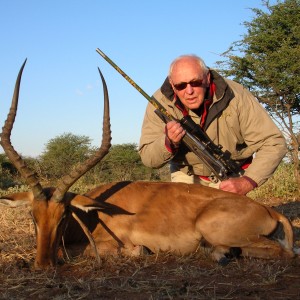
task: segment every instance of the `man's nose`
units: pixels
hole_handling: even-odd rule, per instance
[[[191,94],[193,93],[193,87],[188,83],[185,91],[186,93]]]

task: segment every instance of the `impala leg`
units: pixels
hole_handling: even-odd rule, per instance
[[[142,254],[143,252],[143,246],[138,245],[134,245],[131,243],[119,244],[114,240],[107,240],[109,241],[104,241],[98,242],[96,240],[97,247],[98,253],[99,251],[100,256],[108,256],[106,255],[115,256],[121,255],[130,256],[138,256]],[[84,251],[84,255],[93,257],[95,256],[95,252],[91,247],[89,244]]]
[[[128,248],[126,248],[122,249],[122,253],[127,256],[136,256],[136,257],[141,255],[142,253],[143,255],[143,246],[138,245]]]
[[[289,249],[285,249],[279,242],[270,240],[268,238],[264,237],[259,237],[257,240],[251,243],[245,247],[242,247],[242,256],[269,259],[278,259],[293,258],[295,255],[293,251]]]
[[[233,258],[236,258],[240,256],[241,252],[242,252],[240,248],[236,247],[232,247],[224,246],[219,245],[214,247],[211,253],[212,258],[217,261],[220,265],[224,266],[228,264]]]

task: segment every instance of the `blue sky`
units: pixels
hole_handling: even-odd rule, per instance
[[[246,30],[242,22],[252,20],[254,14],[249,8],[262,8],[262,0],[223,0],[207,1],[191,0],[186,2],[181,0],[136,0],[128,1],[80,0],[66,1],[0,0],[0,104],[0,121],[2,126],[9,108],[17,73],[24,60],[28,58],[22,79],[18,113],[12,135],[12,141],[15,149],[24,155],[34,157],[41,154],[49,140],[67,132],[90,137],[93,145],[99,144],[102,134],[102,114],[103,95],[97,68],[99,66],[105,77],[109,90],[111,110],[112,136],[112,144],[139,143],[140,131],[147,100],[107,63],[95,50],[99,48],[108,56],[151,96],[167,76],[169,63],[176,57],[182,54],[194,53],[202,57],[208,66],[213,67],[220,58],[219,54],[227,50],[231,43],[241,39]]]

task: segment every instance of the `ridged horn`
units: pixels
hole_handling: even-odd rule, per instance
[[[22,74],[27,60],[26,58],[19,71],[14,90],[11,106],[6,120],[2,129],[0,142],[7,156],[20,173],[32,190],[35,200],[45,200],[46,198],[43,192],[42,186],[39,182],[37,174],[27,166],[25,162],[15,149],[12,146],[10,138],[16,115],[18,106],[19,93]]]
[[[109,99],[107,87],[105,80],[99,68],[98,69],[102,81],[104,97],[104,102],[103,125],[103,133],[101,145],[99,149],[98,149],[94,155],[89,158],[84,162],[75,166],[73,170],[68,174],[61,178],[58,183],[56,190],[53,194],[52,199],[57,202],[62,202],[65,194],[74,183],[87,172],[103,159],[105,155],[109,152],[109,148],[111,147],[111,130],[109,108]]]

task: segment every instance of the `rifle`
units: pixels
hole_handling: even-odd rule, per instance
[[[207,134],[192,120],[190,116],[185,116],[180,120],[177,119],[166,110],[163,105],[156,100],[153,96],[151,97],[144,91],[123,71],[108,57],[97,47],[96,52],[99,54],[133,86],[137,90],[156,108],[155,112],[165,124],[166,123],[172,120],[180,123],[186,133],[183,138],[182,141],[207,167],[220,181],[225,180],[231,177],[239,177],[243,175],[244,171],[238,162],[231,159],[231,153],[228,151],[222,151],[222,146],[214,144]]]

